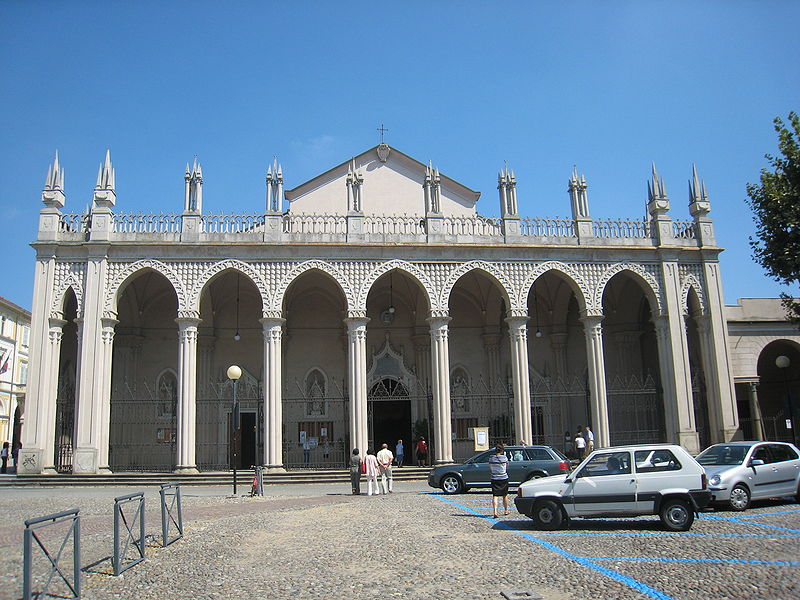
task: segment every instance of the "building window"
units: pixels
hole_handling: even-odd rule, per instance
[[[27,347],[28,345],[29,347],[30,328],[27,326],[23,326],[22,339],[22,345]]]
[[[307,401],[306,406],[306,416],[325,416],[326,412],[326,404],[325,400],[326,392],[326,380],[324,375],[320,369],[312,369],[308,374],[306,378],[305,387]]]
[[[28,364],[25,362],[20,363],[19,383],[23,385],[27,385],[27,376]]]
[[[174,418],[176,414],[177,400],[177,376],[171,371],[166,371],[159,377],[158,386],[158,405],[157,410],[159,418]]]

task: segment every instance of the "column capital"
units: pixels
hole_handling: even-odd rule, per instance
[[[49,319],[49,329],[62,329],[69,322],[66,320],[61,318],[51,317]]]
[[[266,316],[258,320],[265,330],[270,329],[276,327],[282,327],[285,323],[287,319],[277,316]]]
[[[193,327],[196,328],[199,326],[202,321],[201,318],[180,316],[174,320],[178,325],[180,330],[185,330]]]
[[[579,319],[587,328],[593,328],[600,327],[604,319],[604,315],[590,314],[586,313],[581,315]]]
[[[527,320],[529,319],[529,315],[527,309],[515,308],[506,311],[506,321],[513,318],[523,318]]]
[[[508,324],[509,328],[515,328],[520,329],[526,327],[526,326],[530,318],[526,315],[516,314],[517,311],[510,311],[508,316],[505,318],[505,322]]]
[[[370,320],[370,318],[363,316],[349,316],[342,320],[346,323],[349,333],[365,328]],[[354,315],[355,313],[351,311],[348,315]]]
[[[431,311],[431,316],[426,319],[430,326],[431,331],[439,329],[446,328],[448,324],[452,319],[447,315],[447,311]]]
[[[102,317],[101,320],[101,324],[103,328],[109,328],[113,329],[120,322],[116,318],[108,317]]]

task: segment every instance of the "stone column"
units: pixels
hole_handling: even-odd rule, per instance
[[[733,383],[733,376],[728,345],[727,326],[724,314],[724,301],[718,261],[704,263],[703,268],[706,290],[706,299],[708,319],[705,337],[708,348],[707,353],[708,361],[704,360],[704,369],[707,375],[709,402],[714,404],[712,410],[717,419],[716,425],[719,431],[720,442],[729,441],[738,433],[738,413]]]
[[[584,316],[580,319],[584,325],[587,353],[588,380],[591,399],[591,414],[592,428],[595,438],[595,448],[604,447],[611,445],[608,415],[607,395],[603,343],[602,322],[603,316]]]
[[[100,436],[99,473],[111,473],[109,465],[110,421],[111,382],[113,353],[113,344],[115,327],[118,322],[115,318],[105,317],[101,319],[102,330],[101,334],[102,342],[102,353],[101,372],[97,375],[102,379],[100,387],[101,391]]]
[[[179,357],[177,414],[176,473],[197,473],[196,462],[196,387],[197,349],[198,327],[201,320],[195,317],[180,317],[175,320],[179,327]]]
[[[430,350],[431,352],[430,336],[428,332],[424,334],[415,334],[412,338],[415,354],[415,366],[418,384],[424,390],[430,389],[429,388],[431,378],[430,374],[431,360]]]
[[[55,260],[51,249],[37,249],[34,282],[29,357],[29,376],[26,390],[25,413],[25,425],[22,430],[22,447],[19,454],[18,472],[32,474],[54,471],[54,454],[56,387],[62,327],[66,322],[51,314]],[[52,222],[55,230],[57,221],[56,215]]]
[[[264,452],[263,463],[269,472],[286,471],[283,465],[282,446],[282,396],[281,392],[282,376],[282,329],[285,319],[278,317],[265,317],[260,320],[263,328],[264,344],[263,354],[264,400]]]
[[[662,316],[655,319],[655,326],[658,343],[658,353],[663,396],[667,441],[683,445],[691,454],[696,454],[700,451],[694,416],[694,405],[691,393],[691,377],[684,332],[682,327],[674,328],[669,316]],[[677,325],[680,325],[680,315],[676,315]]]
[[[368,442],[368,436],[366,362],[366,328],[369,318],[362,314],[353,312],[345,321],[348,328],[348,383],[350,398],[350,443],[353,449],[358,447],[363,457],[366,453]]]
[[[431,372],[433,398],[435,455],[434,459],[436,464],[452,463],[452,437],[449,358],[448,325],[451,318],[446,315],[446,311],[438,311],[442,313],[427,319],[431,330],[431,353],[432,357]]]
[[[523,441],[527,444],[533,444],[533,434],[531,412],[528,355],[527,326],[528,316],[512,311],[512,316],[505,318],[509,328],[511,351],[511,359],[514,395],[514,402],[515,444]]]
[[[757,394],[758,382],[750,381],[748,384],[748,394],[754,439],[760,441],[764,440],[765,438],[761,412]]]

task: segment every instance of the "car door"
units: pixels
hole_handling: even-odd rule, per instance
[[[654,513],[656,503],[661,496],[661,491],[665,489],[686,487],[686,474],[682,472],[682,466],[679,460],[668,448],[641,450],[634,452],[634,459],[637,490],[636,510],[641,513]],[[696,483],[700,484],[699,477]]]
[[[575,515],[591,513],[622,514],[636,511],[636,480],[631,471],[630,452],[597,452],[576,474],[573,481],[571,492]]]
[[[494,450],[490,450],[476,456],[469,462],[464,464],[462,475],[465,485],[470,486],[477,486],[482,485],[487,487],[490,483],[490,473],[488,459],[494,454]]]
[[[797,491],[798,472],[800,474],[800,459],[794,449],[790,445],[773,443],[769,444],[769,448],[772,460],[770,464],[773,468],[773,472],[775,479],[775,495],[794,495]]]
[[[768,444],[761,444],[754,447],[750,457],[747,463],[747,468],[752,474],[752,483],[751,498],[765,498],[780,495],[780,486],[778,482],[779,477],[775,466],[773,457]],[[762,460],[764,464],[753,464],[753,461]]]

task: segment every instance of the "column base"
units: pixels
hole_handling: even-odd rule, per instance
[[[286,468],[281,465],[263,465],[263,472],[270,473],[285,473],[287,472]]]
[[[73,460],[73,474],[96,474],[99,472],[98,465],[99,453],[97,449],[93,448],[77,448],[74,453]]]
[[[107,466],[103,466],[105,467],[99,467],[98,472],[98,474],[109,475],[109,474],[113,474],[113,471]]]
[[[16,464],[16,470],[18,474],[42,474],[46,472],[49,467],[44,467],[42,458],[44,453],[43,449],[37,448],[20,448],[18,456],[18,461]]]
[[[678,444],[684,447],[691,455],[697,455],[702,450],[699,446],[699,440],[697,432],[693,431],[687,432],[678,432]]]
[[[178,474],[198,474],[201,472],[195,467],[186,466],[182,467],[178,467],[173,470],[173,473]]]
[[[740,429],[723,429],[722,434],[724,439],[720,441],[725,442],[736,440],[742,440],[742,434]],[[760,425],[761,421],[758,422]]]
[[[451,459],[436,459],[433,464],[437,465],[441,465],[454,464],[454,461]]]

